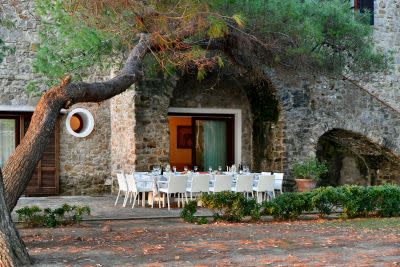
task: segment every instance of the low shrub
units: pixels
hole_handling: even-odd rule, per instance
[[[81,222],[84,214],[90,215],[90,208],[87,206],[70,205],[65,203],[60,207],[55,209],[47,208],[43,210],[36,206],[26,206],[20,209],[16,210],[18,216],[18,220],[23,223],[29,227],[43,226],[48,227],[56,227],[62,225],[72,224]]]
[[[322,214],[328,215],[335,211],[335,210],[338,206],[340,203],[341,198],[343,197],[339,189],[329,186],[327,187],[321,187],[314,190],[312,192],[311,200],[313,208],[314,208]]]
[[[196,221],[196,223],[201,225],[202,224],[208,224],[208,221],[206,217],[202,216],[203,217],[198,217]]]
[[[318,188],[310,192],[302,193],[295,192],[282,194],[271,201],[262,203],[262,215],[271,215],[277,219],[296,219],[300,215],[305,212],[315,211],[319,213],[328,215],[341,209],[343,214],[349,218],[373,215],[378,215],[384,217],[400,216],[400,187],[396,185],[368,186],[345,185],[340,187],[324,187]]]
[[[310,192],[291,192],[282,194],[270,201],[264,202],[260,205],[253,199],[248,199],[242,193],[227,192],[223,192],[212,194],[202,194],[200,198],[204,206],[214,212],[213,217],[215,221],[222,220],[233,222],[239,222],[246,216],[250,216],[254,220],[259,220],[262,215],[268,215],[272,216],[276,219],[290,220],[297,219],[302,213],[314,211],[322,215],[328,215],[334,212],[341,211],[343,216],[350,218],[365,216],[376,215],[386,217],[400,216],[400,186],[396,185],[368,186],[345,185],[338,187],[324,187],[318,188]],[[196,209],[196,202],[187,204],[181,214],[181,216],[184,220],[190,222],[198,222],[194,216]]]
[[[377,210],[379,215],[383,217],[393,217],[400,216],[400,187],[395,185],[384,185],[377,188],[378,193],[377,191],[376,198],[377,199],[376,208]]]
[[[189,201],[184,207],[181,212],[180,216],[185,222],[194,223],[196,219],[197,218],[193,215],[196,213],[197,209],[197,202],[195,201]]]
[[[182,220],[189,223],[206,224],[208,223],[208,221],[206,217],[195,217],[194,215],[197,211],[197,201],[189,201],[184,207],[181,212],[180,216]]]
[[[378,187],[368,187],[352,185],[346,185],[338,188],[340,195],[339,204],[343,210],[343,213],[349,218],[364,216],[368,216],[372,212],[376,210],[376,198],[379,191]]]
[[[73,206],[73,209],[69,211],[73,213],[70,213],[69,221],[73,222],[74,223],[78,223],[82,222],[83,216],[84,215],[90,215],[90,210],[89,206],[84,205],[86,206]]]
[[[18,214],[18,220],[25,223],[26,225],[30,227],[34,227],[39,225],[43,225],[44,218],[42,214],[41,215],[42,209],[35,205],[30,207],[26,206],[20,209],[16,210],[17,216]]]
[[[311,202],[312,193],[310,192],[299,193],[295,192],[290,192],[278,196],[270,202],[263,202],[263,214],[267,215],[271,215],[277,219],[292,219],[290,220],[296,219],[304,212],[310,211],[313,209],[312,200]]]
[[[239,222],[246,216],[250,216],[254,220],[258,220],[260,217],[260,206],[255,199],[250,199],[245,197],[242,193],[238,193],[225,191],[211,194],[205,193],[200,196],[201,201],[203,206],[210,209],[214,212],[214,220],[223,220],[231,222]]]

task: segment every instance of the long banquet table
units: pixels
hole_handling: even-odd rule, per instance
[[[165,171],[163,175],[159,174],[155,174],[150,172],[135,172],[134,175],[136,182],[139,187],[145,188],[152,189],[152,192],[149,192],[148,201],[152,204],[154,197],[159,195],[158,181],[167,181],[170,174],[174,174],[171,172],[166,173]],[[259,178],[260,173],[246,173],[226,172],[218,173],[219,174],[232,175],[232,186],[234,186],[236,182],[237,175],[249,175],[253,176],[253,185],[255,186]],[[199,174],[209,174],[209,172],[194,172],[180,173],[178,172],[174,175],[188,175],[188,186],[190,186],[191,182],[193,176]],[[217,173],[211,173],[210,186],[214,183],[215,179],[215,175],[217,175]],[[142,207],[146,206],[145,205],[145,199],[146,198],[142,197]]]

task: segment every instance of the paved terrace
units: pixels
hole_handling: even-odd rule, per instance
[[[128,203],[126,207],[122,207],[123,198],[120,197],[118,204],[114,207],[116,196],[112,195],[107,195],[105,196],[65,196],[43,197],[21,197],[18,202],[16,207],[12,213],[12,216],[15,222],[17,218],[16,210],[26,206],[36,205],[43,209],[46,208],[52,208],[52,209],[60,207],[62,204],[67,203],[71,205],[86,205],[90,207],[91,211],[91,216],[84,218],[88,220],[131,219],[165,218],[178,218],[182,209],[172,206],[170,211],[166,208],[158,208],[158,203],[156,202],[153,209],[149,206],[143,207],[137,205],[132,209]],[[199,208],[196,215],[205,216],[213,215],[208,210]]]

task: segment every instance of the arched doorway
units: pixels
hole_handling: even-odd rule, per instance
[[[327,161],[329,168],[329,172],[321,178],[321,185],[332,185],[334,186],[346,184],[371,185],[375,185],[388,182],[395,183],[400,183],[400,158],[387,148],[376,143],[361,134],[342,129],[332,129],[321,136],[318,141],[317,148],[317,158],[321,161]]]

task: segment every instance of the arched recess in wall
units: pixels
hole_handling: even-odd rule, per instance
[[[360,134],[350,131],[342,129],[333,129],[323,134],[319,139],[317,145],[317,157],[319,161],[327,161],[329,172],[322,177],[319,185],[330,185],[334,186],[346,184],[371,185],[375,185],[389,182],[400,183],[400,157],[394,153],[389,149],[374,142],[368,138]]]
[[[280,119],[281,113],[279,102],[275,96],[276,90],[271,81],[261,78],[257,78],[250,81],[246,84],[246,91],[250,101],[253,118],[253,168],[257,171],[269,171],[282,172],[284,167],[283,164],[284,155],[283,138],[283,123]]]
[[[192,75],[187,75],[180,78],[172,94],[170,107],[189,107],[238,108],[242,110],[243,121],[242,142],[242,163],[250,165],[253,171],[283,171],[284,167],[283,123],[280,112],[280,105],[275,95],[275,89],[270,81],[259,77],[253,73],[240,74],[230,69],[226,69],[221,72],[209,73],[204,80],[200,82]]]

